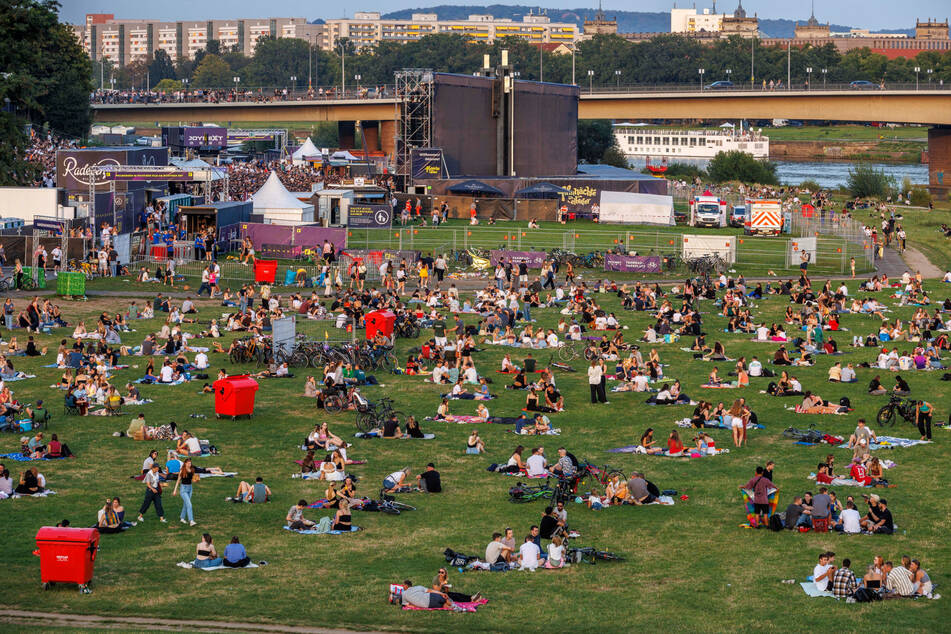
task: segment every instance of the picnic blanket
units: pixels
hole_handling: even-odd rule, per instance
[[[3,381],[8,383],[18,381],[29,379],[36,378],[36,375],[24,374],[19,374],[15,376],[8,378],[4,378]]]
[[[303,530],[294,530],[285,525],[283,528],[288,531],[304,535],[312,535],[321,534],[338,535],[343,534],[347,531],[332,530],[328,531],[322,531],[315,528]],[[352,525],[350,533],[354,533],[362,530],[359,526]]]
[[[477,416],[471,415],[450,415],[444,418],[430,418],[428,417],[424,420],[431,420],[441,422],[454,422],[460,424],[467,424],[486,423],[487,421]]]
[[[198,569],[206,571],[227,570],[233,570],[245,568],[257,568],[261,566],[252,562],[245,566],[240,568],[236,568],[222,565],[211,567],[199,567]],[[190,562],[178,562],[177,566],[183,568],[190,569],[197,568]]]
[[[187,380],[184,378],[179,378],[178,380],[168,383],[157,381],[152,381],[148,380],[144,377],[141,378],[136,380],[135,379],[134,383],[141,384],[160,385],[167,386],[171,386],[183,384]]]
[[[800,585],[805,593],[810,597],[814,598],[821,597],[826,597],[833,598],[834,596],[832,592],[826,591],[819,591],[816,587],[814,581],[808,581],[806,582],[801,582]]]
[[[697,458],[708,457],[722,454],[730,452],[728,448],[721,449],[710,448],[705,452],[698,451],[694,448],[685,450],[682,456],[669,456],[666,452],[662,453],[648,454],[645,452],[638,451],[639,445],[632,445],[611,449],[605,450],[610,453],[630,453],[628,454],[644,453],[648,455],[663,457],[676,457]],[[713,453],[710,453],[710,449],[713,449]]]
[[[425,608],[409,605],[403,605],[401,609],[406,610],[433,611],[476,612],[477,608],[488,603],[488,599],[482,598],[475,602],[454,602],[454,607],[447,605],[440,608]]]
[[[10,497],[12,499],[23,497],[46,497],[50,495],[54,495],[57,493],[50,489],[45,489],[44,491],[32,494],[23,494],[14,492]]]
[[[832,479],[832,482],[828,483],[829,486],[843,486],[866,487],[866,486],[851,478],[841,478],[837,477]],[[807,479],[815,481],[817,477],[815,473],[810,473]],[[871,488],[870,484],[867,488]]]
[[[532,427],[525,426],[521,432],[518,432],[513,429],[505,430],[509,433],[512,433],[518,435],[540,435],[557,436],[561,435],[561,428],[556,428],[550,429],[546,431],[540,432],[534,431]]]
[[[900,447],[909,447],[921,444],[929,444],[933,441],[925,441],[914,439],[903,438],[887,436],[878,436],[876,441],[869,443],[869,450],[888,449],[892,449]],[[846,449],[850,449],[847,442],[839,445],[838,448]]]
[[[65,455],[57,458],[42,457],[40,458],[31,458],[22,454],[22,453],[17,452],[15,453],[0,454],[0,458],[7,460],[20,462],[53,460],[64,459]]]
[[[383,438],[383,436],[376,432],[356,432],[353,437],[366,439],[369,438]],[[436,434],[428,433],[424,433],[422,439],[434,439]],[[416,438],[405,434],[399,438],[391,438],[396,440],[411,439]]]
[[[729,382],[728,383],[710,384],[704,384],[700,385],[700,388],[713,389],[735,389],[741,387]]]

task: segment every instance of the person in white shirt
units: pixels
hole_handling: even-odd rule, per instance
[[[644,392],[648,390],[648,379],[646,375],[639,370],[633,380],[634,386],[634,390],[637,392]]]
[[[800,383],[796,377],[791,377],[790,382],[791,390],[795,393],[800,393],[803,391]]]
[[[549,347],[559,347],[559,340],[557,334],[551,329],[549,329],[549,332],[546,338],[546,342]]]
[[[198,439],[192,435],[190,433],[185,441],[188,452],[191,455],[199,455],[202,453],[200,444]]]
[[[769,328],[764,325],[760,325],[756,331],[756,339],[762,341],[768,340],[769,336]]]
[[[942,279],[942,281],[947,283],[951,283],[951,270],[949,270]]]
[[[835,524],[835,529],[847,534],[858,534],[861,532],[860,515],[852,500],[846,502],[846,508],[840,514],[839,522]]]
[[[173,369],[170,365],[166,363],[160,371],[160,382],[165,383],[169,383],[173,382],[173,377],[174,373]]]
[[[519,549],[519,555],[520,569],[523,570],[533,571],[537,569],[539,565],[540,549],[532,540],[532,536],[526,536],[524,542]]]
[[[607,403],[603,382],[602,383],[603,373],[601,365],[597,361],[592,360],[587,372],[588,376],[592,404],[599,403]]]
[[[466,382],[473,384],[479,384],[479,379],[478,373],[473,365],[468,365],[464,372],[464,377]]]
[[[755,356],[750,362],[748,375],[757,377],[762,376],[762,365]]]
[[[846,367],[842,368],[840,382],[854,382],[856,378],[856,375],[854,370],[852,364],[848,364]]]
[[[197,369],[207,369],[209,366],[209,360],[207,354],[204,352],[198,352],[194,359],[194,364]]]
[[[835,572],[835,566],[830,563],[830,558],[828,552],[823,552],[819,557],[819,562],[814,568],[813,579],[817,591],[822,592],[831,591],[832,583],[832,579]]]
[[[532,455],[526,460],[527,474],[530,477],[544,476],[548,474],[546,461],[543,453],[544,449],[541,447],[537,447],[532,450]]]

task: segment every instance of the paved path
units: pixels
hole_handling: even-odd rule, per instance
[[[925,255],[916,249],[912,248],[905,248],[904,258],[908,265],[909,269],[913,272],[917,270],[921,271],[923,278],[927,279],[934,278],[943,278],[944,272],[930,262]]]
[[[47,629],[59,627],[71,627],[83,629],[142,630],[182,631],[197,632],[286,633],[313,634],[356,634],[350,630],[258,623],[226,621],[205,621],[160,619],[143,617],[134,617],[87,615],[3,609],[0,612],[0,623],[7,623],[13,625],[23,625],[40,629]]]

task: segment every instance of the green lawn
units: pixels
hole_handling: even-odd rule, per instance
[[[506,492],[517,480],[485,471],[489,462],[504,462],[519,442],[531,447],[535,440],[514,438],[503,426],[479,426],[489,454],[475,457],[462,452],[469,426],[424,421],[423,429],[438,436],[432,441],[355,441],[349,455],[369,462],[353,467],[360,493],[375,494],[382,476],[407,464],[416,470],[433,460],[444,477],[445,494],[403,496],[420,510],[397,517],[354,512],[354,522],[366,530],[347,536],[302,536],[280,530],[288,507],[302,497],[310,501],[322,497],[322,485],[289,478],[302,454],[296,447],[315,422],[328,420],[334,432],[349,437],[355,431],[352,412],[328,416],[300,396],[306,370],[289,380],[262,380],[253,420],[215,420],[211,397],[199,394],[201,381],[178,386],[141,386],[152,404],[129,408],[122,418],[63,417],[60,392],[49,388],[61,371],[40,367],[52,359],[15,358],[16,367],[39,378],[10,384],[20,401],[46,400],[54,413],[52,429],[80,456],[75,460],[37,463],[58,496],[0,502],[0,560],[7,607],[74,612],[249,621],[398,631],[550,631],[553,614],[561,631],[630,631],[631,624],[694,631],[814,628],[818,614],[846,630],[939,631],[946,619],[945,601],[894,601],[867,607],[807,598],[797,585],[780,584],[781,579],[805,580],[821,551],[832,549],[861,571],[874,555],[918,557],[946,595],[951,554],[945,535],[951,504],[943,493],[948,432],[936,429],[936,444],[884,453],[898,464],[887,477],[899,487],[884,492],[901,530],[891,538],[742,530],[745,515],[737,487],[749,479],[755,466],[775,459],[783,508],[793,495],[816,488],[805,476],[831,451],[844,464],[850,455],[846,450],[796,446],[781,436],[783,428],[814,423],[823,431],[848,436],[860,416],[872,419],[885,398],[864,396],[872,370],[859,370],[859,384],[833,387],[824,382],[831,358],[794,372],[806,386],[833,400],[848,395],[857,411],[847,416],[799,417],[783,409],[793,403],[759,394],[768,381],[756,379],[752,389],[711,393],[699,388],[711,367],[673,345],[659,346],[662,359],[692,397],[719,400],[747,396],[767,429],[750,432],[749,446],[712,459],[684,460],[604,453],[609,448],[632,444],[649,425],[663,438],[692,407],[652,408],[636,394],[609,394],[610,406],[589,406],[583,361],[573,363],[579,373],[556,375],[568,412],[552,416],[563,435],[542,440],[550,457],[561,444],[590,461],[645,471],[652,481],[690,497],[674,506],[610,508],[597,513],[571,504],[568,521],[583,534],[582,544],[611,549],[627,556],[625,564],[578,566],[558,572],[451,574],[456,591],[482,591],[491,601],[476,614],[402,612],[386,603],[387,584],[407,578],[427,584],[443,561],[445,547],[480,555],[493,531],[512,526],[519,537],[540,518],[542,504],[510,505]],[[169,525],[160,524],[151,511],[146,522],[123,534],[103,536],[91,596],[65,586],[42,592],[33,538],[37,529],[68,517],[74,526],[91,525],[104,496],[120,495],[133,519],[141,500],[143,485],[131,479],[150,448],[166,449],[171,444],[112,437],[140,410],[153,425],[173,420],[219,447],[221,456],[199,462],[239,472],[240,480],[263,476],[276,496],[266,507],[227,504],[239,479],[204,478],[195,487],[196,528],[176,522],[181,503],[167,492],[164,499]],[[254,559],[270,561],[266,568],[208,573],[174,567],[176,562],[190,558],[202,531],[211,532],[220,548],[238,534]],[[420,418],[433,414],[442,390],[415,377],[378,376],[385,385],[364,390],[371,399],[390,395],[401,409]],[[502,389],[506,377],[493,373],[504,353],[519,351],[488,346],[474,357],[500,398],[487,404],[494,415],[517,415],[525,395]],[[767,356],[774,347],[720,332],[726,319],[707,314],[708,341],[723,340],[730,356]],[[913,391],[938,406],[937,420],[947,420],[951,391],[938,372],[909,376]],[[127,300],[61,302],[70,319],[91,319],[102,310],[121,311]],[[646,313],[621,312],[616,298],[606,293],[597,299],[620,317],[630,341],[651,321]],[[771,298],[760,303],[755,312],[762,321],[780,321],[785,303]],[[863,334],[875,327],[874,319],[846,315],[842,325]],[[130,358],[133,368],[116,373],[118,385],[142,375],[143,359]],[[122,341],[135,344],[160,321],[141,322]],[[302,321],[298,330],[323,339],[325,323]],[[534,312],[540,326],[553,326],[560,316],[554,309]],[[854,362],[873,359],[874,350],[862,349],[842,358]],[[201,320],[221,315],[223,308],[204,302]],[[17,449],[15,436],[0,437],[0,453]],[[212,355],[213,366],[239,372],[223,355]],[[41,340],[52,347],[70,331],[61,329]],[[892,434],[914,438],[917,432],[902,422]],[[452,412],[473,413],[474,403],[456,401]],[[728,431],[714,430],[718,446],[730,446]],[[934,299],[944,299],[948,287],[931,282]],[[419,341],[399,341],[399,357]],[[902,307],[889,316],[907,319],[913,311]],[[310,509],[306,516],[316,519],[327,513]],[[25,464],[5,461],[12,472]],[[849,332],[835,338],[845,347]]]

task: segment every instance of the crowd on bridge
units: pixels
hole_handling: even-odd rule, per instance
[[[109,89],[96,90],[90,94],[90,104],[154,104],[177,103],[228,103],[235,102],[268,103],[286,101],[300,101],[346,99],[380,99],[392,96],[392,89],[384,85],[379,86],[355,86],[344,89],[338,86],[326,87],[311,87],[305,90],[285,87],[279,88],[266,88],[262,87],[242,89],[234,88],[200,88],[190,89],[186,86],[178,90],[164,91],[131,88],[119,90]]]

